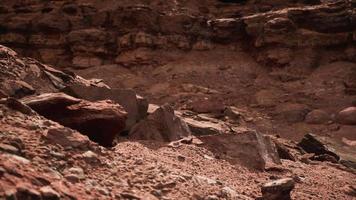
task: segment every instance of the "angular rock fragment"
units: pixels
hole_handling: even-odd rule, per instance
[[[82,133],[87,135],[90,139],[104,146],[111,146],[116,135],[123,131],[125,127],[126,113],[119,104],[115,104],[108,100],[104,101],[91,102],[78,99],[67,95],[63,93],[48,93],[37,96],[27,97],[21,101],[42,115],[65,126],[75,129]]]
[[[236,134],[225,134],[208,136],[198,137],[204,143],[202,146],[210,150],[214,153],[219,157],[225,159],[233,164],[239,164],[247,167],[252,169],[263,170],[267,167],[275,165],[276,164],[281,164],[275,145],[268,136],[264,136],[257,132],[252,131]]]
[[[318,155],[325,154],[331,155],[332,156],[339,160],[339,156],[332,151],[334,150],[331,149],[321,141],[320,141],[316,135],[310,134],[306,134],[298,145],[302,147],[306,152],[310,153],[314,153]]]
[[[198,115],[199,116],[192,117],[188,117],[182,116],[183,121],[185,121],[194,135],[198,136],[211,135],[221,134],[229,132],[230,129],[225,124],[218,120],[214,120],[213,118],[206,117],[202,117]]]
[[[267,200],[291,200],[290,192],[294,189],[295,185],[295,183],[293,179],[291,178],[283,178],[285,179],[274,180],[276,181],[269,182],[263,185],[261,189],[262,193],[262,198],[260,199]]]
[[[63,89],[62,91],[72,96],[90,101],[95,101],[108,99],[120,104],[127,111],[127,115],[126,126],[125,130],[129,130],[135,123],[147,116],[148,102],[146,99],[136,94],[133,90],[125,89],[111,89],[95,87],[91,86],[75,85],[71,85]]]
[[[142,140],[154,140],[166,142],[175,141],[191,135],[190,129],[184,121],[174,114],[174,110],[168,105],[163,105],[152,113],[145,119],[141,121],[134,126],[129,133],[129,138],[133,139]]]
[[[274,141],[275,144],[277,149],[278,154],[281,159],[286,159],[294,161],[296,161],[296,158],[295,157],[289,150],[285,145],[279,142]]]
[[[335,138],[323,137],[312,134],[306,134],[303,138],[298,145],[303,148],[306,152],[316,154],[311,159],[322,161],[329,161],[334,162],[336,161],[350,168],[356,169],[356,160],[354,155],[356,155],[356,146],[347,145],[341,141]]]

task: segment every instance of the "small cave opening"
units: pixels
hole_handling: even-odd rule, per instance
[[[72,97],[62,96],[53,96],[49,97],[43,97],[43,102],[40,98],[33,100],[28,100],[27,103],[25,97],[24,103],[41,115],[48,119],[56,122],[66,127],[73,129],[86,136],[92,141],[97,143],[102,146],[107,147],[112,147],[117,136],[124,130],[125,124],[125,119],[124,115],[122,116],[115,112],[112,107],[107,107],[99,102],[83,102],[77,99],[69,99]],[[99,112],[98,109],[91,109],[97,106],[103,106],[103,112]]]

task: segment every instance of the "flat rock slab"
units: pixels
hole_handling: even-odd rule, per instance
[[[236,134],[225,134],[208,136],[198,137],[204,143],[201,145],[214,153],[219,157],[228,161],[233,164],[239,164],[251,169],[263,170],[267,167],[275,165],[281,163],[275,146],[269,137],[253,131]]]
[[[194,135],[199,136],[209,135],[213,135],[227,133],[230,131],[229,127],[225,124],[219,120],[214,119],[209,117],[199,115],[193,116],[184,116],[184,114],[178,114],[187,124]]]
[[[148,101],[144,98],[136,94],[133,90],[127,89],[112,89],[90,86],[76,85],[68,86],[61,91],[72,96],[90,101],[111,100],[123,106],[127,113],[127,118],[125,130],[129,130],[136,123],[147,116],[148,105]]]
[[[141,121],[134,126],[129,133],[129,138],[139,140],[153,140],[167,142],[175,141],[191,135],[190,129],[186,123],[180,118],[176,115],[172,107],[168,105],[163,105],[157,109],[145,119]]]

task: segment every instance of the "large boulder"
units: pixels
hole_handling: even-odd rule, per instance
[[[175,115],[173,108],[168,105],[164,105],[157,109],[144,120],[141,121],[134,126],[129,133],[129,138],[133,139],[142,140],[155,140],[165,142],[169,142],[178,140],[191,135],[190,129],[186,123],[181,119]]]
[[[264,169],[281,163],[275,146],[269,137],[254,131],[248,131],[238,134],[226,134],[198,137],[203,142],[202,146],[210,150],[214,153],[219,157],[228,161],[233,164],[239,164],[251,169],[264,170]]]
[[[146,99],[136,94],[133,90],[127,89],[114,89],[102,88],[91,86],[75,85],[68,86],[61,91],[75,97],[91,101],[105,100],[108,99],[113,101],[123,106],[127,113],[126,127],[125,130],[129,130],[136,123],[142,119],[147,116],[148,102]]]
[[[23,103],[29,106],[40,114],[63,125],[74,129],[88,136],[92,140],[104,146],[111,146],[116,136],[124,130],[126,117],[127,114],[119,104],[115,104],[109,100],[103,101],[91,102],[75,98],[62,93],[47,93],[37,96],[27,97],[21,100]]]
[[[340,124],[349,125],[356,125],[356,107],[348,107],[339,112],[337,116],[337,120]]]

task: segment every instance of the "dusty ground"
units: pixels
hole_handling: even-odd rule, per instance
[[[141,1],[84,0],[76,1],[5,1],[0,7],[0,43],[19,51],[20,57],[1,46],[0,51],[0,133],[0,199],[201,199],[205,200],[226,199],[255,199],[261,196],[261,187],[264,183],[281,178],[291,178],[297,183],[291,194],[293,199],[355,199],[356,172],[328,157],[322,161],[318,161],[295,145],[308,133],[324,136],[341,144],[341,148],[348,149],[347,156],[355,159],[356,124],[344,124],[338,120],[339,110],[356,105],[355,2],[346,0],[334,2],[324,1],[249,1],[237,3],[224,3],[215,0],[203,1]],[[87,85],[104,86],[100,79],[113,89],[133,89],[153,104],[161,105],[168,103],[181,113],[200,117],[201,122],[227,125],[231,132],[239,133],[248,130],[256,130],[281,142],[296,157],[295,161],[281,159],[282,164],[259,171],[226,160],[220,156],[229,152],[216,152],[194,141],[175,146],[167,142],[130,140],[124,133],[117,139],[118,143],[113,148],[105,148],[89,140],[86,136],[36,114],[23,113],[23,107],[10,107],[5,99],[10,96],[19,99],[25,96],[58,91],[71,82]],[[239,119],[231,120],[224,111],[232,105],[238,110]],[[315,122],[310,122],[308,116],[313,111],[322,111]],[[56,71],[32,59],[20,56],[30,56],[67,73]],[[76,76],[72,72],[86,78],[95,80],[86,80]]]
[[[1,153],[1,168],[11,172],[2,177],[1,185],[4,192],[10,192],[14,186],[37,190],[50,182],[51,187],[63,195],[63,199],[71,198],[86,199],[133,199],[137,198],[150,199],[230,199],[255,198],[260,196],[260,187],[264,182],[283,177],[293,177],[297,183],[292,193],[292,197],[296,199],[352,199],[352,190],[351,186],[355,185],[355,175],[347,171],[342,166],[324,162],[315,162],[308,164],[283,160],[283,164],[274,169],[263,172],[253,171],[217,158],[208,150],[194,145],[184,145],[174,148],[152,141],[143,142],[123,141],[111,149],[106,149],[92,143],[88,147],[76,148],[64,148],[44,135],[48,129],[53,129],[60,126],[41,117],[29,117],[17,112],[11,111],[2,106],[1,133],[2,141],[11,144],[17,144],[21,147],[17,153],[20,157],[16,158],[10,154]],[[84,173],[77,174],[72,183],[67,181],[72,180],[67,175],[69,168],[81,168]],[[94,156],[85,156],[88,151],[94,152]],[[232,198],[235,192],[238,197]],[[83,142],[86,138],[78,140]]]

